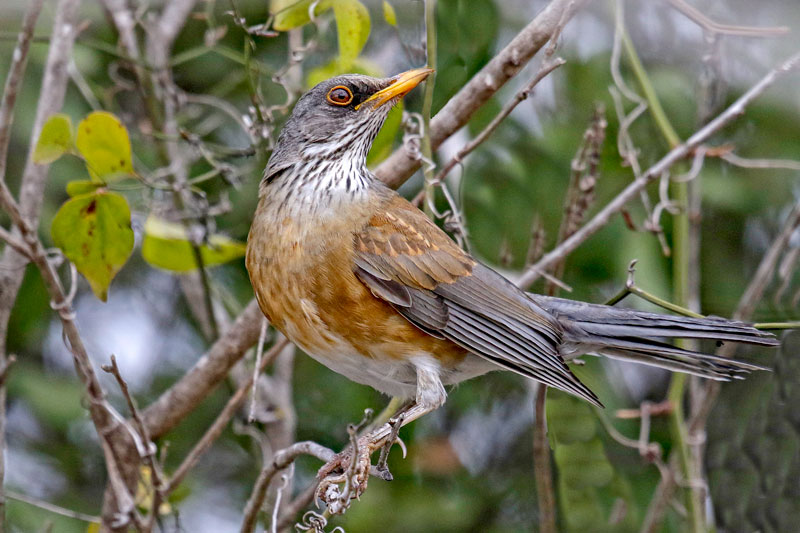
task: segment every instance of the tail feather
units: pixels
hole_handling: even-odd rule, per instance
[[[555,315],[564,328],[564,353],[566,357],[583,353],[595,353],[617,359],[623,359],[718,380],[741,379],[740,374],[766,368],[760,366],[714,355],[676,347],[666,341],[670,339],[707,339],[719,342],[727,341],[766,346],[775,346],[780,343],[772,334],[761,331],[746,323],[717,317],[695,318],[666,315],[537,295],[529,295],[536,303]]]

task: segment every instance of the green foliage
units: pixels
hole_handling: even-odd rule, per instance
[[[40,421],[48,427],[58,431],[66,431],[69,425],[86,417],[86,412],[81,402],[84,392],[82,385],[70,377],[45,374],[30,364],[24,362],[19,364],[10,375],[8,386],[10,396],[22,399]],[[41,391],[48,391],[44,395]]]
[[[347,70],[360,53],[367,41],[370,31],[370,16],[365,6],[359,0],[334,0],[333,9],[336,22],[339,50],[339,61],[342,69]]]
[[[634,531],[638,522],[635,518],[636,513],[627,482],[616,472],[605,451],[593,407],[581,400],[560,391],[548,389],[547,408],[548,427],[558,478],[558,502],[562,510],[561,517],[568,531]],[[626,512],[621,522],[611,524],[612,509],[618,499],[625,501]]]
[[[142,246],[142,256],[148,263],[159,268],[176,272],[186,272],[198,269],[192,245],[187,236],[185,229],[182,225],[168,222],[152,216],[145,222],[145,234]],[[210,235],[205,244],[199,246],[202,261],[204,266],[213,266],[225,263],[244,256],[245,250],[245,244],[234,240],[222,235]]]
[[[394,147],[394,141],[402,123],[403,103],[401,100],[390,112],[383,127],[378,134],[367,157],[367,162],[368,166],[373,166],[380,162],[390,155]]]
[[[67,183],[66,189],[67,193],[70,197],[74,197],[93,192],[99,188],[104,187],[104,183],[99,183],[89,180],[75,180]]]
[[[384,0],[382,4],[384,19],[389,25],[397,27],[397,18],[396,13],[393,7],[388,1]]]
[[[33,156],[33,161],[39,164],[49,164],[56,160],[71,149],[73,142],[71,121],[68,115],[59,113],[52,116],[45,122],[35,148]]]
[[[288,31],[295,28],[300,27],[310,22],[309,10],[315,0],[271,0],[270,5],[270,12],[274,17],[273,28],[278,31]],[[330,8],[333,0],[322,0],[315,5],[314,15],[317,16]]]
[[[102,111],[97,111],[90,114],[79,123],[76,139],[76,147],[84,159],[90,175],[94,181],[106,183],[133,172],[130,140],[126,129],[116,116],[110,113]]]
[[[106,301],[108,288],[113,278],[126,262],[132,251],[134,243],[130,212],[127,201],[118,194],[102,190],[91,193],[79,195],[67,201],[59,210],[52,222],[52,236],[54,242],[87,280],[96,296],[102,301]]]

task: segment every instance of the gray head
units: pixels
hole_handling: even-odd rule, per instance
[[[316,160],[341,160],[362,165],[375,137],[383,124],[392,106],[404,95],[426,78],[433,71],[427,67],[408,71],[390,78],[377,78],[354,74],[338,76],[318,84],[299,99],[289,119],[281,132],[270,159],[265,175],[267,180],[278,171],[303,161]]]

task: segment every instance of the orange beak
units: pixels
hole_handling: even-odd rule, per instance
[[[377,108],[398,97],[402,97],[409,92],[430,75],[434,70],[424,66],[423,68],[413,69],[397,75],[392,83],[387,87],[375,93],[355,107],[356,110],[366,103],[374,101],[373,107]]]

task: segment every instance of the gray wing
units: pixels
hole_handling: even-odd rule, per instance
[[[447,339],[500,366],[585,399],[596,405],[601,405],[596,395],[572,374],[558,350],[562,337],[562,328],[554,318],[499,274],[469,257],[423,214],[398,196],[387,215],[377,214],[363,231],[355,235],[355,274],[376,296],[388,302],[411,323],[433,336]]]

